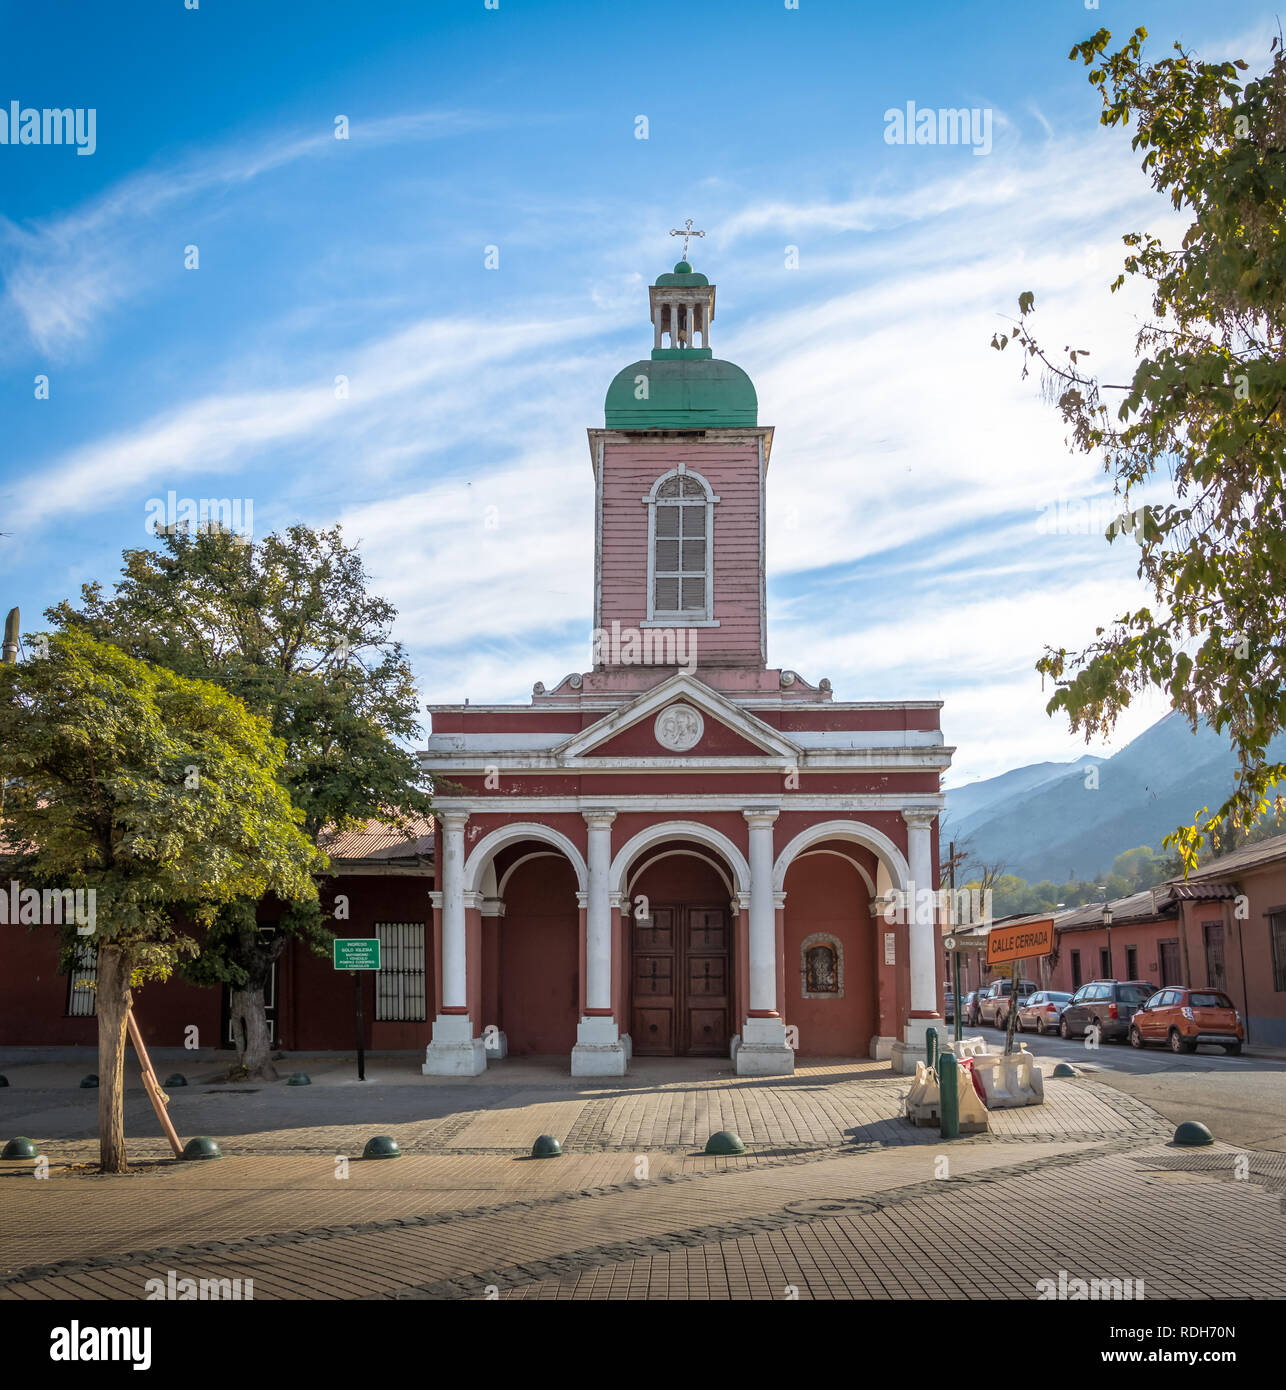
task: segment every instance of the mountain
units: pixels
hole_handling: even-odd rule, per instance
[[[1059,883],[1106,873],[1118,853],[1145,843],[1159,850],[1163,837],[1205,807],[1216,808],[1231,791],[1238,764],[1226,738],[1203,724],[1195,734],[1181,716],[1172,712],[1106,760],[1086,756],[1069,763],[1035,763],[946,793],[945,834],[958,842],[968,838],[974,857],[984,862],[1002,861],[1006,871],[1034,883],[1047,879]],[[1285,735],[1270,745],[1269,758],[1286,757]]]

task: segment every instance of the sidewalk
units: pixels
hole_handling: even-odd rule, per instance
[[[74,1167],[93,1160],[95,1092],[74,1089],[77,1061],[13,1068],[0,1102],[7,1132],[27,1132],[52,1163],[49,1179],[33,1182],[31,1162],[0,1166],[0,1300],[145,1298],[148,1278],[252,1279],[255,1299],[529,1297],[796,1297],[967,1296],[981,1284],[997,1296],[1034,1297],[1034,1279],[1090,1256],[1110,1271],[1143,1244],[1156,1219],[1192,1222],[1194,1196],[1204,1205],[1196,1236],[1220,1246],[1212,1262],[1165,1245],[1147,1255],[1145,1274],[1190,1297],[1194,1269],[1231,1295],[1239,1269],[1286,1295],[1279,1271],[1255,1264],[1255,1241],[1277,1214],[1275,1157],[1252,1164],[1254,1181],[1229,1184],[1231,1203],[1174,1180],[1169,1125],[1132,1097],[1090,1079],[1048,1080],[1045,1106],[992,1113],[993,1133],[949,1142],[900,1118],[908,1081],[875,1062],[804,1063],[792,1078],[738,1078],[724,1065],[695,1061],[642,1064],[629,1078],[587,1082],[565,1075],[563,1060],[511,1059],[476,1079],[421,1078],[398,1057],[373,1059],[371,1083],[345,1079],[351,1058],[290,1059],[313,1076],[312,1087],[199,1085],[175,1091],[172,1111],[181,1134],[214,1133],[228,1156],[214,1163],[174,1163],[140,1091],[128,1103],[132,1174],[104,1178]],[[749,1151],[735,1159],[704,1156],[704,1139],[720,1127],[738,1131]],[[363,1143],[375,1132],[395,1135],[406,1156],[394,1161],[360,1162]],[[531,1161],[530,1144],[543,1131],[562,1139],[565,1157]],[[1205,1164],[1203,1183],[1221,1183],[1209,1150],[1177,1160]],[[1013,1239],[1026,1247],[1016,1265],[996,1242]]]

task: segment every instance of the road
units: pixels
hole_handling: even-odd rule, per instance
[[[1018,1035],[1036,1057],[1067,1061],[1143,1102],[1177,1124],[1190,1118],[1205,1123],[1219,1140],[1247,1148],[1286,1153],[1286,1060],[1248,1055],[1232,1058],[1216,1047],[1204,1046],[1192,1055],[1175,1055],[1162,1048],[1133,1049],[1126,1043],[1104,1043],[1093,1049],[1080,1040],[1064,1041],[1054,1035],[1039,1036],[1029,1033]],[[964,1031],[1003,1043],[1004,1031],[983,1025]]]

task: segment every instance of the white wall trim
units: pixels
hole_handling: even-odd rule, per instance
[[[482,838],[467,857],[464,870],[465,891],[478,891],[484,871],[489,865],[495,853],[508,844],[525,839],[532,839],[554,845],[569,859],[577,876],[578,886],[581,891],[587,891],[588,875],[585,860],[573,842],[562,832],[539,823],[518,821],[497,828]],[[439,806],[439,810],[456,809]]]
[[[626,874],[634,859],[650,845],[667,840],[687,840],[703,844],[721,854],[732,870],[735,883],[735,891],[750,891],[750,871],[748,862],[738,847],[727,836],[712,828],[693,821],[674,820],[662,822],[638,832],[619,850],[613,859],[609,877],[610,891],[623,892]]]
[[[778,856],[773,873],[773,886],[776,891],[784,891],[784,878],[790,863],[810,846],[828,839],[848,840],[861,844],[870,849],[885,863],[896,888],[905,890],[910,876],[910,869],[906,858],[891,838],[876,828],[855,820],[838,819],[818,824],[800,831],[785,847]]]
[[[547,857],[561,857],[561,852],[557,850],[546,850],[544,851],[536,851],[522,856],[507,868],[499,880],[494,896],[503,898],[505,888],[513,873],[522,865],[531,860]]]
[[[723,882],[729,894],[733,893],[732,883],[723,865],[713,858],[692,849],[671,849],[657,854],[639,863],[630,876],[627,896],[632,900],[634,893],[634,887],[644,872],[653,865],[669,857],[694,857],[704,862],[714,869]]]

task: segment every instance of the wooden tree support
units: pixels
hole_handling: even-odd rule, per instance
[[[168,1098],[161,1089],[146,1050],[131,1005],[126,1012],[129,1035],[140,1061],[143,1084],[176,1158],[182,1156],[183,1148],[167,1112],[166,1106]]]

